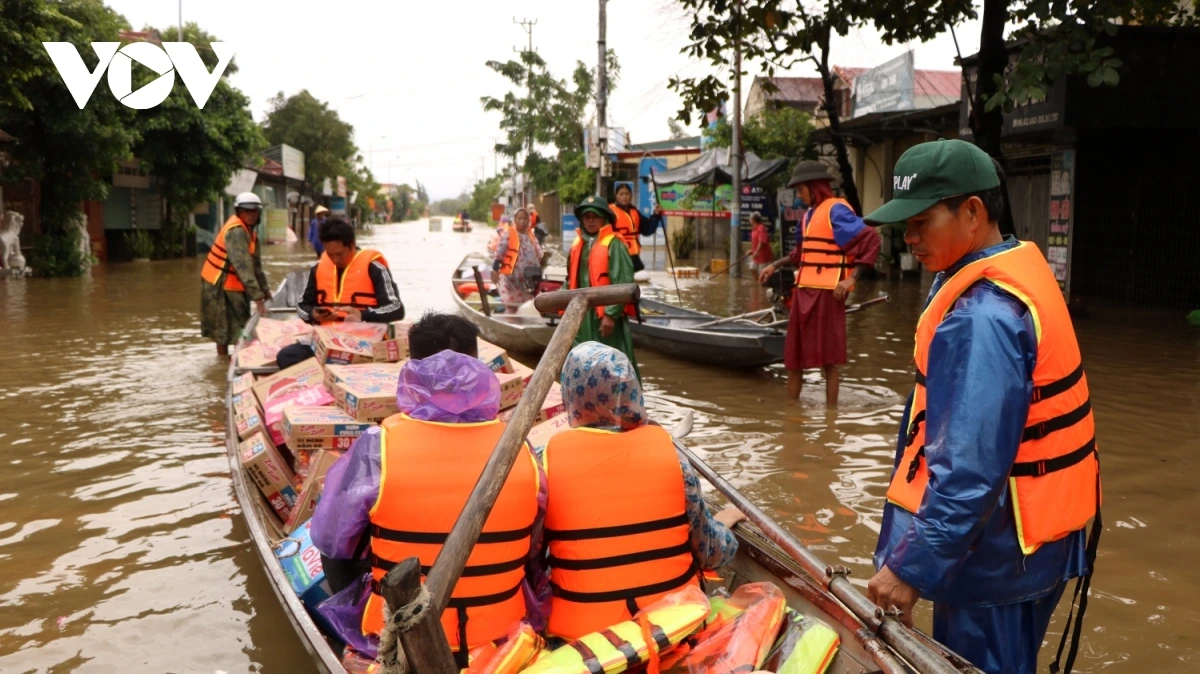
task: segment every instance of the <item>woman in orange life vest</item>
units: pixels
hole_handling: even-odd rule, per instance
[[[700,571],[714,569],[732,560],[738,545],[729,528],[745,517],[733,507],[712,516],[706,508],[697,476],[663,427],[649,424],[638,377],[622,352],[596,342],[584,342],[570,351],[561,375],[562,392],[572,428],[552,438],[542,457],[547,476],[551,476],[546,515],[546,537],[553,595],[547,632],[555,637],[576,638],[632,618],[633,613],[671,591],[698,581]],[[616,485],[622,495],[613,499]]]
[[[505,311],[515,313],[517,306],[533,299],[533,295],[526,289],[525,274],[527,269],[541,269],[542,249],[532,232],[530,214],[525,208],[519,208],[513,216],[513,222],[500,236],[500,240],[494,255],[492,278],[497,284]]]
[[[804,369],[822,368],[826,379],[826,404],[836,406],[839,395],[838,365],[847,363],[846,346],[845,301],[864,267],[873,267],[880,250],[880,238],[875,228],[866,226],[845,200],[833,196],[830,176],[823,163],[816,161],[800,161],[794,170],[788,186],[796,188],[799,197],[809,208],[796,235],[797,243],[788,256],[769,265],[759,274],[762,284],[779,268],[799,266],[796,286],[792,295],[785,349],[785,367],[788,372],[788,398],[797,401],[802,389]]]
[[[228,356],[228,345],[236,342],[251,314],[249,304],[254,303],[260,315],[265,314],[265,303],[272,295],[261,263],[261,249],[254,229],[260,218],[263,203],[255,193],[247,192],[238,195],[234,201],[234,213],[219,230],[202,268],[201,328],[202,336],[216,341],[218,356]]]
[[[401,371],[397,392],[398,413],[360,437],[327,473],[323,495],[314,514],[310,530],[334,592],[347,592],[333,604],[352,605],[360,610],[331,613],[339,637],[359,651],[373,657],[378,649],[377,635],[383,624],[382,603],[376,584],[396,562],[417,555],[425,566],[431,565],[506,425],[496,420],[499,407],[499,384],[494,374],[477,358],[477,328],[458,315],[428,313],[412,326],[409,336],[411,358]],[[441,621],[457,654],[506,635],[514,622],[525,618],[537,629],[544,629],[548,585],[543,573],[531,574],[532,553],[539,549],[545,500],[545,480],[531,452],[526,451],[512,469]]]
[[[303,295],[297,306],[297,315],[306,322],[325,325],[343,321],[385,323],[404,319],[405,310],[385,259],[377,251],[357,248],[354,227],[339,216],[324,221],[318,233],[325,249],[318,262],[311,268]],[[292,344],[280,350],[275,359],[280,368],[285,368],[314,356],[312,348],[303,344]]]
[[[1035,672],[1040,647],[1055,608],[1070,578],[1089,576],[1098,540],[1100,483],[1092,414],[1083,366],[1066,304],[1049,265],[1034,244],[1002,236],[997,225],[1005,207],[999,170],[991,158],[974,144],[948,139],[909,148],[895,165],[894,199],[867,217],[868,222],[907,223],[904,239],[927,270],[937,273],[917,328],[915,356],[916,385],[904,415],[875,558],[878,571],[868,584],[869,597],[882,607],[898,606],[908,623],[919,596],[933,601],[933,636],[986,672]],[[1095,514],[1092,538],[1085,543],[1085,524]],[[1064,629],[1078,636],[1079,622]],[[1068,653],[1067,672],[1074,657],[1074,647]]]
[[[646,267],[640,257],[641,247],[639,236],[653,236],[662,223],[662,208],[657,206],[652,217],[644,217],[632,202],[632,190],[628,183],[619,183],[616,188],[615,194],[616,202],[609,205],[616,218],[614,229],[622,238],[630,252],[635,273],[643,271]]]

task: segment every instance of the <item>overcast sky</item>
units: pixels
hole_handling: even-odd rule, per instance
[[[567,77],[577,60],[596,63],[598,5],[595,0],[460,0],[456,1],[366,0],[268,2],[245,0],[182,0],[183,17],[234,46],[239,70],[230,81],[250,96],[255,119],[263,119],[268,99],[280,90],[289,95],[306,88],[354,126],[357,142],[379,182],[423,181],[434,199],[456,195],[477,178],[481,169],[493,174],[492,144],[498,135],[498,114],[482,111],[481,95],[503,96],[507,82],[484,65],[487,60],[508,60],[529,38],[513,18],[534,20],[533,45],[558,77]],[[689,19],[673,0],[608,0],[608,46],[616,51],[622,67],[620,86],[609,96],[609,124],[627,129],[634,143],[668,138],[667,119],[679,112],[679,98],[665,86],[672,76],[703,76],[711,67],[679,53],[687,41]],[[873,31],[858,31],[834,43],[832,61],[836,65],[870,67],[899,55],[909,47],[883,45]],[[172,0],[105,0],[137,29],[147,26],[165,28],[178,22],[179,4]],[[955,45],[948,33],[933,42],[913,46],[918,69],[954,69]],[[963,55],[977,52],[979,25],[976,21],[957,28]],[[786,74],[814,75],[810,66]]]

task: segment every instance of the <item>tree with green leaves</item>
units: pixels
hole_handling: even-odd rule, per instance
[[[777,109],[767,109],[759,116],[750,119],[743,125],[742,140],[744,149],[763,159],[773,159],[784,158],[788,160],[787,168],[765,183],[763,188],[783,187],[791,170],[800,159],[816,158],[808,138],[813,129],[810,115],[800,110],[785,107]],[[715,127],[705,129],[704,135],[716,147],[727,148],[732,146],[732,128],[727,118],[722,117]]]
[[[42,230],[29,263],[41,274],[55,276],[78,276],[90,263],[80,250],[78,232],[73,228],[83,201],[106,199],[109,179],[120,162],[128,158],[137,139],[134,110],[127,108],[111,95],[94,95],[84,109],[79,109],[41,42],[68,42],[78,45],[117,40],[118,31],[129,28],[126,19],[101,3],[90,0],[4,0],[0,6],[0,127],[21,141],[10,149],[11,163],[5,170],[5,182],[29,178],[41,181],[39,212]],[[79,51],[88,69],[96,69],[98,60],[92,50],[84,48]]]
[[[472,220],[486,222],[490,220],[492,203],[500,192],[504,177],[497,175],[475,183],[466,207],[468,213]]]

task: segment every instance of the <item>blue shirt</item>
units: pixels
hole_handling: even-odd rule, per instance
[[[1018,542],[1008,480],[1028,415],[1037,353],[1035,330],[1025,305],[986,279],[970,285],[938,326],[930,345],[927,378],[927,408],[939,412],[926,418],[926,459],[931,479],[918,512],[914,515],[890,503],[885,504],[880,536],[874,559],[876,569],[885,565],[902,580],[918,589],[923,598],[944,604],[990,606],[1039,598],[1053,591],[1059,583],[1087,572],[1083,529],[1039,548],[1025,557]],[[1015,247],[1019,241],[1009,236],[1003,243],[967,255],[948,270],[937,275],[928,297],[932,298],[948,277],[969,263]],[[895,464],[900,465],[913,401],[910,394],[900,429]]]
[[[323,253],[324,247],[319,238],[319,226],[320,222],[317,218],[313,218],[310,223],[308,235],[308,239],[319,257]]]

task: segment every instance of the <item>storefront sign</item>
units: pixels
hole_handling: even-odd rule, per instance
[[[795,189],[786,188],[777,190],[777,201],[782,229],[782,252],[785,256],[795,247],[798,231],[808,208],[798,196]]]
[[[716,199],[715,204],[713,198],[713,185],[694,185],[673,184],[671,185],[658,185],[658,201],[667,216],[730,218],[729,208],[732,198],[732,185],[719,185],[715,187]]]
[[[265,227],[265,237],[270,242],[280,243],[287,241],[287,234],[289,219],[289,211],[285,208],[267,208],[264,213]]]
[[[1013,136],[1038,131],[1061,128],[1064,124],[1066,96],[1066,77],[1061,77],[1048,87],[1044,97],[1028,101],[1003,114],[1002,136]],[[970,107],[972,103],[969,92],[977,92],[977,66],[973,65],[965,68],[966,79],[962,88],[962,98],[960,106],[960,138],[969,141],[973,139],[973,133],[970,127]],[[1017,54],[1010,54],[1009,72],[1015,65]]]
[[[1049,208],[1049,232],[1046,252],[1048,261],[1063,293],[1069,299],[1071,247],[1071,227],[1073,219],[1074,150],[1063,150],[1051,155],[1051,178]]]
[[[858,75],[854,82],[853,117],[858,117],[877,112],[914,110],[914,59],[913,52],[909,51],[898,57]]]
[[[744,185],[742,189],[740,220],[741,240],[747,242],[751,241],[752,225],[749,218],[757,211],[767,220],[768,228],[773,230],[770,224],[774,222],[774,205],[768,197],[767,192],[757,185]]]

